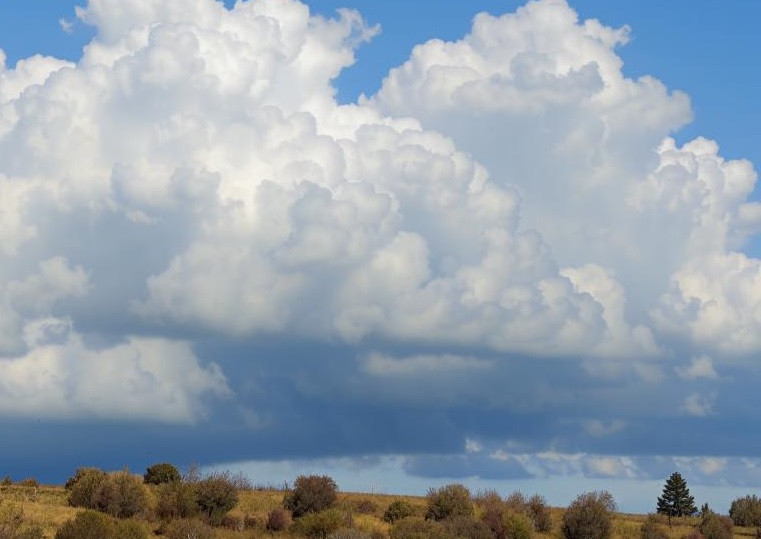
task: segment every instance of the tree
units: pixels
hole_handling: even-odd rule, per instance
[[[746,527],[761,526],[761,499],[754,495],[734,499],[731,503],[729,511],[729,515],[736,525]]]
[[[460,484],[450,484],[437,489],[430,489],[427,495],[428,507],[425,518],[437,521],[458,516],[473,516],[474,510],[469,491],[466,487]]]
[[[327,509],[333,506],[337,499],[337,486],[334,480],[328,476],[313,476],[298,476],[294,484],[294,489],[285,496],[284,501],[284,507],[292,512],[294,518],[298,518],[308,513],[316,513]]]
[[[156,485],[166,483],[179,481],[181,480],[181,476],[177,468],[170,463],[157,463],[147,468],[146,472],[144,475],[144,482],[148,484],[154,484]]]
[[[691,496],[685,480],[678,472],[674,472],[667,480],[663,488],[662,496],[658,497],[657,502],[657,512],[668,516],[670,521],[671,517],[675,516],[679,517],[692,515],[697,512],[693,496]]]
[[[612,513],[616,508],[616,504],[612,495],[608,491],[584,493],[575,499],[564,513],[562,521],[562,534],[565,539],[607,539],[611,537],[612,531]]]

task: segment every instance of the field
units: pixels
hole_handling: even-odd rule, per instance
[[[58,528],[82,510],[68,506],[66,489],[56,486],[40,486],[2,485],[0,489],[0,538],[9,537],[2,533],[9,520],[22,518],[25,524],[40,526],[46,538],[53,538]],[[239,503],[229,514],[226,526],[215,529],[218,539],[247,539],[279,537],[285,539],[302,537],[282,532],[276,534],[265,531],[265,522],[270,511],[282,505],[284,492],[272,490],[244,490],[239,493]],[[384,511],[393,500],[404,499],[415,508],[416,515],[422,516],[426,510],[426,499],[422,497],[353,493],[339,493],[338,507],[354,527],[369,533],[375,530],[378,537],[388,537],[390,526],[382,518]],[[613,521],[613,538],[640,538],[640,527],[647,516],[617,513]],[[669,538],[686,538],[700,521],[698,517],[675,519],[672,527],[664,526]],[[560,527],[564,509],[551,507],[552,532],[545,534],[534,533],[535,538],[561,538]],[[162,524],[154,519],[140,519],[140,523],[152,537]],[[733,537],[756,537],[756,529],[735,527],[733,531]],[[241,528],[245,522],[246,529],[230,529],[236,527]]]

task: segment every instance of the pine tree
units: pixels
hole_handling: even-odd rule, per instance
[[[669,519],[673,516],[685,516],[692,515],[697,512],[693,496],[691,496],[685,480],[678,472],[674,472],[667,480],[663,488],[662,496],[658,497],[657,504],[657,513],[668,515]]]

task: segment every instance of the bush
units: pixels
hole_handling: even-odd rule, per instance
[[[528,516],[522,513],[516,513],[512,512],[504,515],[502,522],[502,533],[501,537],[505,539],[531,539],[532,535],[533,526]]]
[[[147,484],[152,484],[156,485],[173,482],[180,481],[181,477],[180,473],[176,467],[169,463],[158,463],[147,468],[142,480]]]
[[[700,533],[707,539],[731,539],[732,535],[733,521],[728,517],[718,515],[712,512],[708,512],[703,515],[699,529]]]
[[[100,483],[94,495],[95,508],[118,518],[130,518],[145,512],[148,507],[148,500],[145,488],[140,478],[125,471],[110,474]]]
[[[300,476],[296,479],[293,490],[285,495],[284,502],[284,506],[292,512],[294,518],[298,518],[308,513],[316,513],[332,507],[335,503],[337,498],[337,486],[333,479],[327,476],[313,476]]]
[[[395,500],[390,503],[383,516],[383,520],[392,524],[397,521],[412,516],[414,513],[414,507],[408,502],[404,500]]]
[[[55,539],[116,539],[116,526],[114,520],[107,515],[91,510],[86,510],[77,514],[75,518],[68,521],[56,532]]]
[[[20,486],[30,488],[37,488],[40,486],[38,481],[34,478],[26,478],[16,483]]]
[[[306,537],[324,539],[344,526],[345,520],[343,513],[335,509],[329,509],[324,511],[307,513],[294,521],[291,530],[306,536]]]
[[[353,510],[360,514],[374,514],[378,508],[376,503],[369,499],[365,498],[353,502]]]
[[[119,539],[148,539],[149,535],[143,526],[138,522],[134,520],[124,520],[116,523],[116,537]]]
[[[729,515],[736,525],[746,527],[754,527],[761,526],[761,499],[754,495],[735,499],[732,501],[729,511]]]
[[[460,484],[452,484],[436,489],[430,489],[427,495],[428,507],[425,519],[441,520],[458,516],[472,516],[474,511],[469,491],[466,487]]]
[[[533,525],[534,530],[541,533],[549,533],[552,529],[552,522],[551,513],[544,498],[537,494],[534,494],[527,502],[527,508],[529,517]]]
[[[238,502],[238,492],[236,487],[230,478],[227,474],[213,474],[199,481],[195,485],[196,497],[196,502],[199,509],[213,525],[220,525],[225,514],[236,506]]]
[[[78,468],[73,476],[68,479],[64,487],[69,491],[68,504],[74,507],[81,507],[89,509],[97,509],[96,498],[96,494],[100,487],[106,480],[107,476],[106,472],[97,468]]]
[[[493,534],[487,525],[471,516],[458,516],[442,521],[442,523],[449,534],[455,537],[461,537],[471,539],[493,539]]]
[[[415,518],[408,518],[397,521],[390,530],[390,539],[452,539],[452,535],[448,533],[440,522]]]
[[[562,528],[563,537],[567,539],[606,539],[611,537],[612,522],[611,513],[616,509],[615,501],[610,493],[605,491],[585,493],[581,495],[574,500],[563,515]]]
[[[522,492],[517,491],[510,494],[505,500],[505,504],[509,510],[516,513],[524,511],[527,505],[527,501]]]
[[[290,512],[283,508],[274,508],[268,515],[266,526],[266,529],[273,532],[284,531],[291,525],[292,519]]]
[[[198,520],[181,519],[171,522],[166,529],[165,534],[168,539],[215,539],[216,535],[213,529],[207,524]]]
[[[640,535],[641,539],[668,539],[668,536],[656,516],[652,514],[650,514],[640,528]]]
[[[345,528],[332,533],[328,537],[328,539],[371,539],[371,535],[363,531],[353,528]]]
[[[197,503],[197,497],[195,485],[181,480],[176,482],[164,483],[158,486],[156,512],[157,516],[162,519],[189,519],[199,514],[199,509]]]

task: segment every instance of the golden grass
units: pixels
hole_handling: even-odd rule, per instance
[[[61,487],[52,486],[28,487],[12,485],[0,487],[0,515],[21,511],[25,522],[43,528],[46,538],[53,538],[58,527],[75,516],[80,509],[67,506],[67,492]],[[266,538],[297,539],[287,533],[269,534],[264,529],[268,513],[282,504],[283,492],[267,490],[241,491],[239,504],[230,514],[241,521],[245,519],[256,521],[256,527],[242,531],[220,528],[216,534],[221,539],[262,539]],[[419,516],[425,515],[426,501],[423,497],[378,494],[340,493],[338,507],[350,515],[354,526],[368,532],[376,530],[387,534],[390,526],[382,520],[383,512],[393,500],[402,499],[412,504]],[[620,513],[615,515],[613,523],[613,538],[618,539],[637,539],[646,516]],[[669,538],[680,539],[688,535],[700,521],[696,518],[674,519],[670,528],[664,524]],[[560,539],[560,529],[564,508],[551,508],[553,531],[548,534],[535,534],[536,539]],[[734,537],[755,537],[755,528],[734,527]],[[159,527],[159,523],[145,520],[141,522],[150,534]]]

